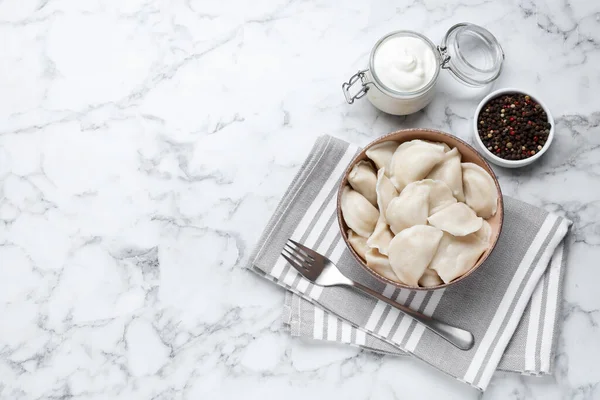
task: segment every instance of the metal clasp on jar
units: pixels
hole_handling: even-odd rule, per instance
[[[342,89],[345,97],[348,104],[352,104],[357,99],[364,97],[369,89],[368,85],[372,82],[367,81],[366,72],[369,70],[360,70],[350,78],[348,82],[344,82],[342,85]],[[360,82],[361,86],[357,93],[351,94],[350,90],[355,83]]]
[[[450,55],[448,54],[447,47],[445,46],[439,46],[438,44],[437,48],[440,54],[441,58],[441,60],[440,65],[442,69],[449,69],[448,63],[450,62]]]

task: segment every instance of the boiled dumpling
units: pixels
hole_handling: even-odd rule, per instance
[[[432,287],[441,285],[443,282],[439,276],[436,271],[429,268],[427,268],[419,280],[419,285],[423,287]]]
[[[479,216],[486,219],[492,216],[496,213],[497,209],[498,192],[493,179],[488,172],[476,164],[470,163],[462,163],[463,181],[463,186],[466,204],[470,206],[476,213]]]
[[[350,229],[347,231],[348,241],[352,247],[360,257],[366,260],[366,253],[371,249],[367,244],[367,239],[357,234]]]
[[[422,225],[426,224],[429,213],[429,195],[431,188],[427,185],[420,185],[416,182],[409,185],[401,192],[399,196],[393,199],[389,204],[386,210],[386,219],[393,233],[397,234],[405,229],[415,225]]]
[[[352,169],[348,176],[348,182],[354,190],[363,195],[372,205],[377,206],[377,195],[376,191],[377,177],[375,171],[372,166],[368,161],[359,161]]]
[[[374,232],[369,237],[367,241],[367,245],[371,248],[378,249],[381,254],[386,255],[388,254],[388,250],[389,244],[393,237],[393,235],[389,227],[382,216],[384,214],[380,212],[380,216],[375,228]]]
[[[482,225],[480,229],[474,233],[479,239],[488,244],[489,244],[491,238],[492,232],[492,230],[490,225],[486,220],[482,220]]]
[[[398,196],[398,193],[394,186],[391,182],[389,178],[385,175],[385,168],[380,168],[377,174],[377,182],[376,186],[377,198],[377,205],[380,211],[380,217],[386,222],[385,212],[388,206],[392,199]]]
[[[410,286],[418,286],[418,282],[434,256],[444,232],[434,227],[423,225],[417,225],[402,231],[396,235],[390,243],[389,252],[389,258],[392,269],[401,281]]]
[[[368,238],[374,231],[379,216],[379,212],[366,198],[356,191],[347,186],[343,190],[341,201],[341,209],[343,217],[348,227],[361,236]]]
[[[450,152],[452,150],[450,146],[448,144],[441,142],[440,142],[436,144],[441,145],[446,153]]]
[[[398,191],[402,191],[407,184],[420,180],[426,177],[436,164],[444,158],[444,149],[442,146],[420,140],[413,140],[413,141],[402,143],[395,152],[392,158],[390,176],[392,182]]]
[[[471,208],[465,204],[460,202],[457,202],[431,215],[427,220],[431,225],[436,227],[455,236],[464,236],[476,232],[482,227],[483,219],[477,216]]]
[[[393,199],[385,210],[385,216],[392,231],[397,234],[402,230],[414,225],[426,224],[428,216],[457,202],[449,188],[443,182],[427,179],[410,183],[404,189],[398,197]]]
[[[448,233],[444,233],[439,245],[438,249],[429,266],[430,269],[434,269],[445,283],[448,283],[464,274],[473,268],[480,256],[487,249],[488,244],[480,240],[474,233],[463,237],[456,237]]]
[[[393,155],[400,143],[393,141],[386,141],[375,145],[369,148],[366,152],[367,157],[373,161],[378,169],[385,168],[385,172],[389,177],[390,171],[390,163]]]
[[[408,185],[407,188],[412,185],[424,185],[430,187],[429,200],[429,215],[433,214],[457,202],[450,189],[444,182],[430,179],[426,179],[415,182]]]
[[[378,249],[381,254],[386,255],[389,243],[393,237],[393,235],[387,223],[385,212],[380,211],[380,215],[377,224],[373,233],[369,238],[367,242],[369,247]],[[395,188],[389,179],[385,174],[385,167],[378,170],[376,190],[377,192],[377,203],[379,210],[386,210],[387,207],[391,200],[398,196],[398,194]]]
[[[378,249],[370,249],[366,254],[366,265],[379,274],[390,280],[398,282],[399,279],[392,269],[389,260],[387,256],[383,255],[376,250]]]
[[[461,163],[461,155],[456,147],[446,153],[442,162],[436,165],[426,178],[442,181],[450,188],[454,197],[459,201],[464,201],[463,185]]]
[[[443,142],[434,142],[426,140],[424,140],[422,141],[428,143],[441,147],[444,151],[445,153],[449,152],[451,149],[449,145]]]

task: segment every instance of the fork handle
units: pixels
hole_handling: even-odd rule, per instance
[[[390,299],[371,289],[357,282],[352,282],[351,286],[396,308],[403,312],[422,324],[427,328],[433,332],[457,347],[462,350],[468,350],[472,348],[474,344],[474,338],[471,332],[445,323],[434,319],[411,309]]]

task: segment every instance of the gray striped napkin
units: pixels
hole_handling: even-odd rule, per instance
[[[499,368],[522,373],[542,374],[551,372],[555,344],[565,253],[561,244],[571,222],[561,217],[505,196],[505,215],[502,233],[494,251],[486,261],[469,279],[445,289],[427,292],[398,289],[379,282],[357,264],[341,238],[336,218],[336,191],[343,172],[359,148],[328,135],[318,139],[307,159],[294,179],[268,224],[251,259],[250,269],[287,289],[284,318],[293,335],[352,344],[387,354],[409,353],[450,375],[481,390],[485,390],[494,371]],[[350,278],[364,283],[385,295],[435,318],[470,330],[477,340],[474,349],[461,351],[388,305],[349,288],[339,287],[326,288],[314,285],[302,277],[279,256],[287,238],[294,239],[327,256]]]

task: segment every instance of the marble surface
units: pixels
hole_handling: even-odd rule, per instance
[[[248,2],[228,0],[123,0],[0,0],[0,291],[0,398],[5,399],[229,399],[233,398],[456,399],[600,399],[600,299],[598,292],[600,245],[600,99],[600,4],[589,0],[442,1],[438,0],[347,2],[267,0]],[[383,115],[364,101],[346,105],[340,89],[341,82],[366,64],[371,45],[383,34],[400,28],[418,30],[438,42],[448,27],[464,20],[484,25],[499,38],[507,54],[504,72],[494,86],[527,88],[539,95],[553,111],[557,129],[555,144],[537,165],[517,171],[497,170],[504,193],[567,215],[574,223],[565,292],[563,324],[554,376],[540,379],[498,373],[484,395],[416,361],[395,359],[331,344],[306,343],[290,338],[280,327],[283,291],[242,269],[269,216],[318,135],[328,133],[362,145],[391,130],[409,127],[440,128],[471,141],[471,115],[485,90],[464,90],[447,73],[441,76],[438,95],[426,111],[404,118]]]

